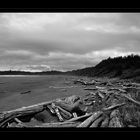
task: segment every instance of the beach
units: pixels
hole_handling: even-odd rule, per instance
[[[66,97],[73,95],[79,95],[81,96],[86,94],[88,92],[84,90],[83,91],[83,86],[75,86],[73,82],[74,80],[80,78],[77,76],[78,77],[74,76],[54,75],[45,75],[41,76],[37,75],[9,75],[3,76],[4,75],[0,76],[0,112],[2,111],[6,111],[18,108],[25,106],[33,105],[34,104],[43,102],[55,99],[57,98]]]

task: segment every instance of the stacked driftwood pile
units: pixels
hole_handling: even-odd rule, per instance
[[[78,84],[84,85],[84,89],[89,93],[84,96],[78,96],[74,95],[69,97],[58,99],[51,101],[38,104],[14,110],[9,111],[1,112],[0,117],[0,127],[58,127],[114,127],[139,127],[140,125],[140,85],[127,80],[107,80],[103,81],[97,80],[86,81],[82,79],[74,80],[74,84]]]

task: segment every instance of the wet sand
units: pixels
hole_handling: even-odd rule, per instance
[[[88,91],[83,90],[83,88],[84,87],[73,84],[73,82],[75,79],[79,79],[79,77],[72,76],[54,75],[49,75],[47,76],[0,76],[0,111],[7,111],[13,109],[14,109],[25,106],[31,105],[42,102],[51,100],[62,97],[66,97],[72,95],[85,95]],[[23,93],[25,92],[26,94]]]

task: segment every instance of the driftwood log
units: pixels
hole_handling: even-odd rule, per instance
[[[79,125],[76,127],[89,127],[94,121],[95,120],[100,116],[101,116],[103,112],[99,111],[92,114],[94,115],[91,116]]]
[[[119,104],[113,105],[107,108],[104,108],[101,110],[106,111],[117,109],[117,108],[122,106],[126,104],[127,103],[123,103]]]
[[[99,126],[99,122],[100,124],[104,118],[104,116],[102,116],[100,117],[93,122],[90,126],[90,128],[97,127]]]
[[[61,115],[65,118],[68,119],[72,118],[72,114],[69,112],[65,110],[59,106],[55,106],[59,109]]]
[[[58,123],[60,122],[56,123],[45,123],[41,125],[36,125],[35,127],[43,128],[43,127],[47,128],[45,127],[52,127],[50,128],[55,127],[75,127],[81,123],[79,122],[66,122]]]
[[[23,112],[21,109],[21,111],[17,111],[12,113],[13,112],[4,115],[4,119],[3,117],[0,121],[0,127],[4,127],[6,124],[8,122],[13,119],[17,117],[29,115],[37,113],[43,111],[44,108],[42,107],[37,107],[39,108],[34,108],[26,110],[24,108]]]
[[[58,117],[60,121],[64,121],[64,120],[59,111],[57,107],[54,103],[52,103],[52,107],[55,111],[55,112]]]
[[[109,119],[109,117],[107,117],[102,121],[101,126],[102,127],[108,127]]]
[[[90,128],[99,127],[125,127],[123,126],[131,127],[139,126],[139,119],[140,112],[138,108],[133,108],[134,105],[140,105],[140,103],[137,99],[135,95],[131,95],[126,89],[138,89],[136,86],[129,82],[121,81],[106,82],[102,81],[94,81],[96,80],[88,81],[80,79],[76,82],[85,85],[83,88],[87,94],[83,97],[74,95],[69,97],[57,99],[47,102],[45,102],[18,109],[7,111],[0,113],[0,127],[38,127],[78,127],[76,128],[85,127],[92,127]],[[87,85],[95,85],[91,88],[85,88]],[[132,108],[134,113],[129,113],[129,110]],[[125,119],[125,114],[129,114],[127,116],[128,119]],[[87,90],[96,90],[91,92]],[[132,102],[134,104],[130,104],[128,101]],[[135,119],[135,123],[131,122]],[[131,94],[134,92],[131,90]],[[27,121],[28,119],[29,117],[29,121]]]
[[[77,117],[67,120],[67,122],[82,121],[86,119],[92,115],[92,113],[87,113],[87,114]]]
[[[46,109],[48,105],[52,105],[50,104],[54,102],[57,100],[58,100],[60,99],[57,99],[53,100],[45,102],[40,103],[26,107],[21,107],[21,108],[8,111],[1,112],[0,117],[0,127],[4,127],[8,124],[6,123],[14,119],[15,118],[22,116],[25,116],[35,114],[41,112],[45,109]],[[63,98],[62,99],[63,101]]]
[[[55,114],[55,110],[53,109],[51,105],[47,105],[48,108],[52,114]]]
[[[140,102],[133,99],[129,96],[125,94],[121,94],[122,97],[124,97],[133,103],[139,106],[140,106]]]

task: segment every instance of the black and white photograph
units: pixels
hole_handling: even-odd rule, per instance
[[[140,127],[140,12],[85,12],[0,12],[0,129],[4,129],[15,128],[19,129],[24,128],[58,128],[76,128],[79,130],[82,128],[92,129],[90,128],[136,128]]]

